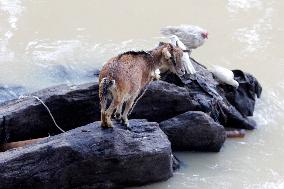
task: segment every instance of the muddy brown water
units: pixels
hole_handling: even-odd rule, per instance
[[[284,57],[283,53],[284,35],[284,1],[276,0],[228,0],[208,1],[188,0],[166,1],[158,0],[154,1],[146,0],[142,1],[128,0],[121,1],[111,0],[100,1],[96,0],[73,1],[65,0],[0,0],[0,84],[8,89],[11,86],[22,86],[29,92],[62,83],[73,84],[89,81],[93,81],[92,70],[100,68],[106,60],[120,52],[132,49],[148,49],[157,45],[158,41],[163,40],[159,34],[159,30],[162,26],[182,24],[194,24],[206,28],[209,32],[209,39],[204,46],[193,52],[193,57],[208,67],[215,64],[224,66],[231,69],[242,69],[255,75],[264,87],[262,98],[258,101],[254,117],[258,124],[258,129],[247,134],[245,138],[227,140],[220,153],[176,153],[183,162],[182,168],[168,181],[147,186],[140,188],[215,188],[231,188],[235,189],[244,188],[251,189],[284,188],[284,143]]]

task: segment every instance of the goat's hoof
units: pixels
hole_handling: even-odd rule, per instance
[[[112,128],[113,126],[113,124],[112,123],[108,123],[107,126],[108,128]]]
[[[129,126],[129,122],[127,118],[122,118],[122,122],[127,128]]]
[[[101,125],[102,128],[108,128],[107,124],[102,122]]]
[[[112,122],[102,122],[101,125],[102,128],[112,128],[113,125]]]

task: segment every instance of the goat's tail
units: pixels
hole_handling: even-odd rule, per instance
[[[102,112],[103,111],[105,111],[107,105],[107,101],[108,97],[112,94],[110,94],[111,90],[115,88],[115,80],[111,80],[105,77],[106,78],[103,78],[99,84],[99,95],[101,107]]]

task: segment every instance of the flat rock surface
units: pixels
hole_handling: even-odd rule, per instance
[[[46,139],[40,142],[20,148],[4,152],[0,154],[0,188],[6,189],[13,188],[119,188],[127,186],[135,186],[165,180],[172,176],[173,172],[173,167],[171,148],[167,137],[160,129],[157,123],[140,120],[130,120],[130,130],[116,123],[113,129],[102,129],[99,122],[92,123]]]

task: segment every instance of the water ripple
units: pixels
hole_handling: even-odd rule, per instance
[[[262,15],[256,22],[256,23],[251,26],[248,26],[237,29],[235,33],[234,34],[234,38],[238,40],[240,42],[245,45],[245,47],[242,53],[248,54],[251,53],[259,51],[257,50],[262,50],[266,48],[267,48],[270,43],[271,39],[271,37],[269,34],[272,29],[273,29],[272,24],[272,17],[274,12],[274,8],[266,8]]]
[[[13,32],[17,30],[18,29],[17,27],[18,17],[21,16],[25,8],[22,5],[22,1],[18,0],[0,0],[0,9],[1,13],[6,13],[7,17],[7,21],[10,27],[11,28],[5,28],[4,26],[4,32],[5,32],[2,38],[0,38],[0,58],[2,62],[6,62],[14,60],[15,54],[13,51],[8,48],[9,42],[9,40],[14,36]],[[0,26],[3,27],[2,24]]]
[[[239,13],[237,12],[242,11],[246,10],[246,11],[253,8],[257,8],[259,9],[263,8],[263,2],[259,0],[228,0],[228,10],[232,13]]]

